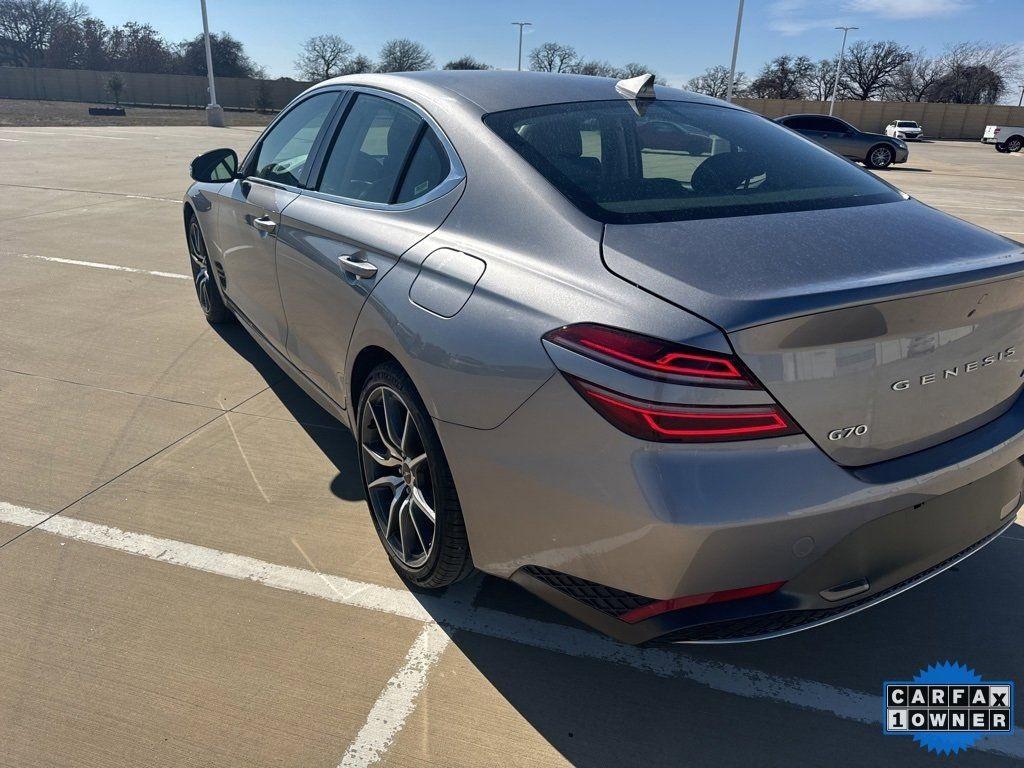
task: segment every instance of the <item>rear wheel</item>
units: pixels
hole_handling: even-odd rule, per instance
[[[881,144],[873,147],[869,152],[865,160],[865,165],[873,169],[883,169],[892,164],[895,156],[892,148],[885,144]]]
[[[453,479],[437,434],[419,396],[408,377],[396,363],[384,363],[373,370],[362,388],[357,419],[364,486],[373,524],[394,567],[409,582],[422,588],[442,588],[460,580],[473,571],[467,535]]]
[[[193,214],[189,214],[187,226],[187,236],[193,282],[200,305],[208,322],[212,324],[219,324],[232,320],[233,316],[225,304],[211,266],[204,238],[197,217]]]
[[[1009,151],[1007,148],[1006,143],[999,142],[994,145],[997,152],[1002,153],[1008,153]]]
[[[1013,136],[1006,142],[1005,147],[1007,152],[1019,152],[1024,146],[1024,139],[1020,136]]]

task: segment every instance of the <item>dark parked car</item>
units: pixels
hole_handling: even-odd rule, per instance
[[[874,169],[885,168],[894,163],[903,163],[908,160],[909,152],[906,142],[900,139],[880,134],[863,132],[846,122],[832,116],[813,114],[799,114],[777,118],[777,122],[796,131],[836,153],[856,161],[862,162],[868,167]]]

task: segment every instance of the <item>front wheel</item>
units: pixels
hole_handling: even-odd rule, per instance
[[[894,153],[891,147],[887,145],[877,145],[871,149],[864,163],[870,168],[875,169],[883,169],[891,165],[894,159]]]
[[[359,402],[357,419],[363,481],[373,524],[394,567],[409,582],[421,588],[442,588],[461,580],[474,570],[467,535],[453,478],[432,421],[411,381],[396,363],[385,363],[373,370],[363,386]]]
[[[193,282],[200,305],[208,322],[214,325],[231,321],[234,317],[225,304],[210,265],[210,261],[204,238],[197,217],[193,214],[188,217],[187,236]]]

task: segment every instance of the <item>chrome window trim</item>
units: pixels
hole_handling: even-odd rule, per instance
[[[444,196],[458,187],[466,178],[465,169],[451,141],[429,113],[413,101],[386,90],[364,86],[353,85],[345,89],[353,95],[363,93],[392,101],[411,110],[426,122],[428,129],[432,130],[447,153],[450,167],[448,176],[438,185],[423,195],[407,202],[393,204],[364,201],[321,192],[315,189],[304,189],[298,190],[303,196],[357,208],[384,211],[404,211],[417,208]],[[336,130],[342,130],[347,114],[342,120]],[[324,155],[324,164],[327,159],[326,154],[328,150],[325,146]]]

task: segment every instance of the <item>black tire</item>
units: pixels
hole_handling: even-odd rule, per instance
[[[234,316],[225,304],[215,273],[211,267],[204,237],[196,214],[189,212],[186,224],[186,236],[190,259],[191,272],[198,301],[209,324],[215,325],[233,321]]]
[[[394,568],[409,583],[422,589],[441,589],[462,580],[474,571],[467,533],[453,477],[436,431],[423,403],[407,374],[395,362],[387,362],[373,369],[362,386],[357,412],[356,429],[364,491],[374,527]],[[393,529],[389,538],[386,526],[390,521],[382,507],[388,507],[388,493],[398,500],[399,492],[394,485],[380,484],[392,470],[382,467],[372,454],[381,450],[380,420],[382,411],[386,431],[389,416],[387,406],[371,405],[375,397],[387,397],[392,404],[391,424],[396,417],[404,420],[391,393],[398,394],[417,433],[407,441],[403,430],[400,448],[404,456],[407,446],[412,452],[425,454],[426,472],[418,468],[420,479],[411,481],[420,488],[421,498],[427,493],[435,515],[431,543],[421,563],[406,562],[404,538],[399,548],[391,539],[396,538]],[[398,529],[402,535],[402,510],[407,509],[403,503],[398,506]],[[401,468],[393,467],[403,476],[408,462],[403,460]],[[415,504],[405,514],[411,519]],[[371,493],[371,482],[380,486]],[[378,409],[376,418],[370,407]],[[396,508],[393,499],[389,508]],[[428,518],[420,517],[421,523]]]
[[[887,144],[877,144],[870,149],[864,159],[864,164],[869,168],[877,170],[884,169],[890,166],[895,159],[895,150]]]
[[[1002,153],[1008,153],[1009,151],[1007,148],[1005,143],[999,142],[994,145],[997,152]]]
[[[1024,146],[1024,137],[1014,135],[1009,139],[1008,139],[1005,146],[1007,152],[1019,152]]]

